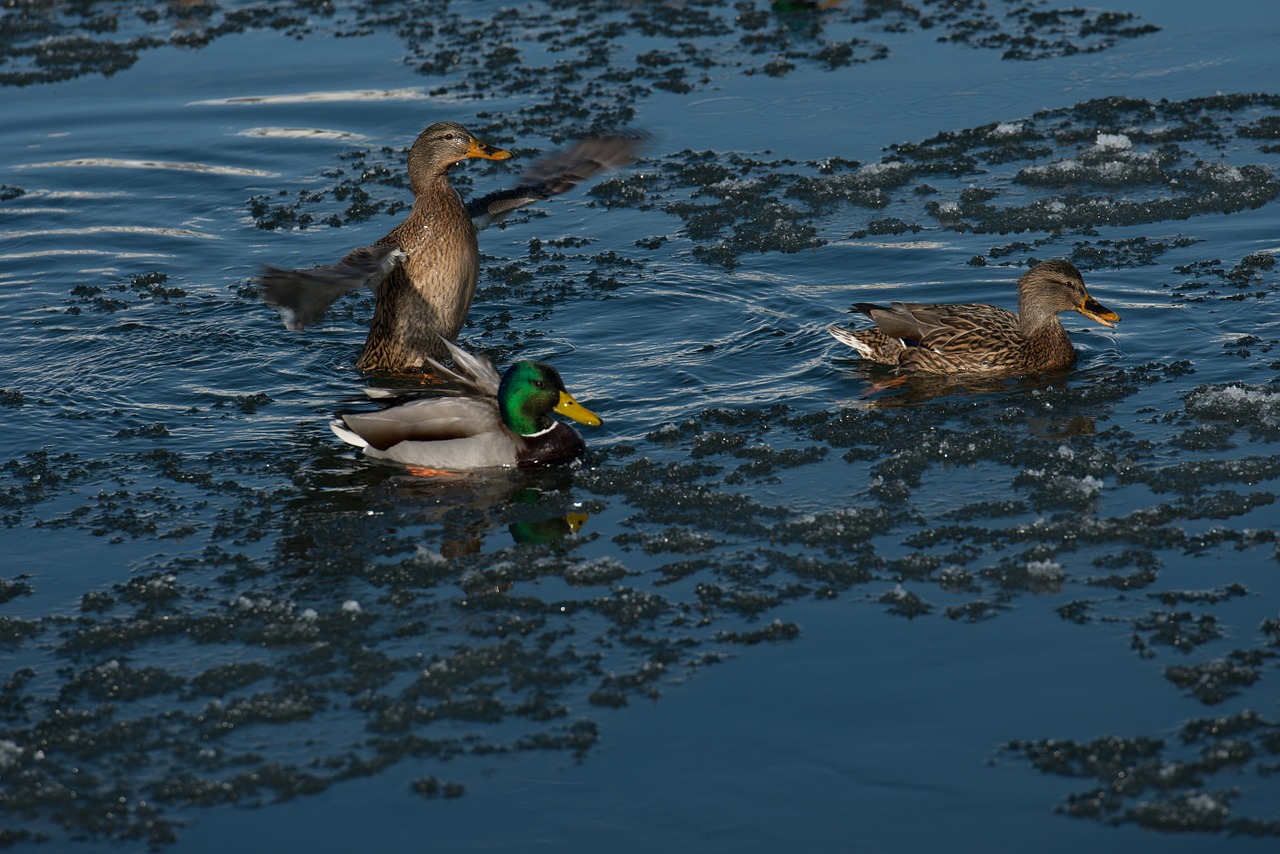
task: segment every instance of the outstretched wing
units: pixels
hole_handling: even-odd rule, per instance
[[[516,187],[498,191],[470,201],[466,206],[477,230],[483,229],[515,210],[569,191],[582,182],[602,172],[629,165],[637,160],[637,151],[649,137],[641,132],[625,132],[608,135],[585,137],[570,149],[553,153],[536,162],[523,176]]]
[[[446,367],[435,359],[428,358],[429,364],[441,379],[467,387],[485,396],[496,398],[500,383],[500,377],[494,365],[484,356],[472,354],[441,336],[440,340],[447,349],[453,364],[453,368]]]
[[[334,265],[319,266],[304,270],[287,270],[265,265],[259,280],[260,293],[265,301],[276,307],[289,331],[298,331],[319,321],[334,301],[347,292],[368,286],[376,295],[379,285],[406,256],[394,243],[356,248]]]

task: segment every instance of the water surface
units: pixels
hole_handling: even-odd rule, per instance
[[[1280,480],[1277,224],[1280,68],[1256,4],[1126,3],[838,4],[688,3],[352,3],[321,11],[306,3],[36,6],[6,12],[0,212],[2,488],[0,787],[6,837],[19,849],[242,847],[689,850],[1272,850],[1277,833],[1277,490]],[[252,287],[258,264],[309,266],[376,240],[404,216],[403,150],[428,122],[454,118],[518,158],[455,169],[463,194],[502,187],[521,165],[589,130],[634,126],[654,135],[639,164],[482,233],[484,273],[463,343],[496,359],[549,358],[606,425],[586,432],[590,453],[579,468],[437,482],[365,462],[331,436],[324,421],[363,385],[353,367],[372,302],[354,294],[306,334],[289,335]],[[1124,318],[1115,331],[1064,315],[1082,360],[1065,375],[956,387],[916,383],[875,393],[887,373],[859,362],[823,331],[860,300],[1013,302],[1013,281],[1034,259],[1072,258],[1097,298]]]

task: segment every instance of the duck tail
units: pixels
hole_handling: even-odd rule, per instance
[[[359,448],[366,448],[370,445],[365,439],[350,429],[340,416],[330,420],[329,425],[333,433],[339,438],[345,442]]]
[[[828,333],[837,340],[857,351],[862,358],[871,358],[873,354],[873,349],[859,338],[860,330],[833,324],[826,328]]]

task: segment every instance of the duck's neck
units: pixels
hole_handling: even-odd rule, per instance
[[[1065,330],[1056,314],[1026,316],[1020,313],[1019,319],[1025,347],[1028,352],[1029,361],[1046,369],[1056,369],[1070,366],[1076,360],[1076,353]]]
[[[504,424],[513,431],[523,436],[530,436],[538,433],[554,425],[549,419],[539,415],[532,416],[522,411],[518,406],[510,405],[500,398],[499,403],[500,414]]]
[[[1063,330],[1056,311],[1044,307],[1041,301],[1032,298],[1027,288],[1020,283],[1018,294],[1018,316],[1020,330],[1024,336],[1029,337],[1039,334],[1041,330],[1050,329]]]
[[[453,192],[452,188],[448,181],[447,167],[436,170],[424,170],[410,175],[411,188],[415,201],[425,196],[429,196],[443,192]]]

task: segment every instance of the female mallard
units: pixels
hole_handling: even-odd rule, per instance
[[[374,413],[341,413],[330,422],[331,429],[341,439],[364,450],[366,456],[438,471],[461,471],[497,467],[525,467],[573,460],[586,449],[581,436],[567,424],[547,417],[553,411],[590,426],[599,426],[602,420],[572,399],[556,369],[542,362],[516,361],[500,379],[489,360],[469,353],[446,341],[444,345],[455,363],[452,370],[431,359],[428,364],[444,379],[467,389],[457,396],[418,396],[370,391],[371,395],[391,400],[389,407]]]
[[[564,192],[599,171],[633,161],[637,134],[587,138],[568,152],[559,153],[539,162],[517,187],[490,194],[465,205],[448,181],[448,168],[469,157],[503,161],[512,155],[477,139],[459,123],[441,121],[426,128],[412,145],[408,157],[408,172],[415,203],[409,217],[374,245],[355,249],[335,265],[293,271],[266,266],[260,280],[263,297],[279,309],[289,329],[297,331],[320,320],[334,300],[346,292],[367,285],[376,295],[376,306],[366,341],[356,366],[363,370],[404,373],[421,370],[429,358],[443,356],[440,339],[454,339],[464,324],[478,280],[479,258],[475,219],[485,225],[518,208]]]
[[[826,331],[870,361],[895,366],[902,372],[941,374],[968,373],[1033,373],[1070,367],[1077,357],[1057,314],[1071,309],[1107,327],[1113,327],[1121,318],[1089,296],[1078,268],[1064,260],[1051,260],[1036,265],[1018,280],[1018,314],[987,304],[918,304],[893,302],[889,308],[857,302],[851,309],[873,319],[875,328],[857,329],[832,325]]]

